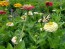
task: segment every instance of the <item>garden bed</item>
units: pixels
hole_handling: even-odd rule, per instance
[[[58,1],[56,0],[52,1],[54,0],[45,1],[47,0],[8,0],[4,1],[0,1],[0,49],[65,49],[65,1],[63,0]]]

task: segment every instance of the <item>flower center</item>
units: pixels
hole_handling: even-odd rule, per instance
[[[50,22],[47,24],[52,25],[53,25],[53,22]]]
[[[9,22],[8,25],[11,25],[12,23],[13,22]]]

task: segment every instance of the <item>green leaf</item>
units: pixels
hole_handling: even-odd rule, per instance
[[[8,42],[7,49],[13,49],[12,45],[9,43]]]
[[[0,46],[0,49],[5,49],[5,47],[4,46]]]
[[[23,40],[22,42],[21,42],[17,45],[16,45],[14,49],[26,49],[25,46],[25,44]]]
[[[53,37],[55,38],[48,37],[48,40],[51,48],[58,48],[60,41],[59,37]]]
[[[36,49],[36,46],[32,46],[34,45],[30,46],[31,47],[27,49]]]

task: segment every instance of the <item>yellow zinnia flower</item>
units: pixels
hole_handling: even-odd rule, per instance
[[[0,6],[8,6],[9,4],[9,2],[5,1],[0,1]]]
[[[15,5],[14,3],[14,7],[16,7],[20,8],[22,5],[20,3],[16,3]]]

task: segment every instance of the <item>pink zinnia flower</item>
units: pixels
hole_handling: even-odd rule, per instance
[[[0,10],[0,14],[6,14],[6,12],[2,10]]]
[[[34,6],[33,6],[29,4],[29,6],[27,3],[25,6],[24,4],[22,8],[25,10],[30,10],[34,9]]]
[[[47,1],[46,4],[46,6],[53,6],[53,2],[51,2]]]

